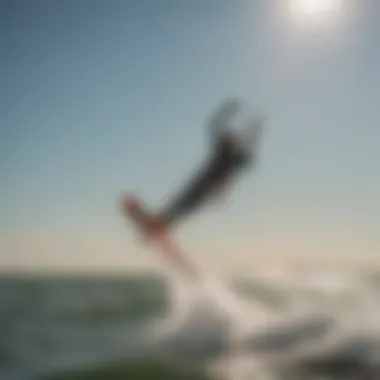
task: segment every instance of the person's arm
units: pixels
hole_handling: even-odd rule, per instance
[[[209,122],[209,128],[212,141],[217,141],[226,129],[231,121],[236,115],[240,109],[240,103],[235,99],[229,99],[224,101],[212,116]]]
[[[247,150],[251,152],[254,156],[257,151],[259,142],[261,138],[263,131],[264,119],[263,115],[257,115],[251,119],[243,132],[244,140],[244,144]]]

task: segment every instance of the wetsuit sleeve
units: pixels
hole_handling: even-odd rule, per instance
[[[213,142],[218,141],[220,137],[226,129],[231,121],[236,115],[240,109],[240,105],[238,101],[234,99],[228,99],[222,103],[216,111],[216,112],[212,114],[209,122],[209,126],[211,138]]]

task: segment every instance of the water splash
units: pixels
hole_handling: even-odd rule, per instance
[[[193,335],[201,335],[220,323],[222,327],[220,329],[227,343],[216,358],[207,362],[205,369],[219,378],[242,379],[260,376],[256,378],[267,378],[275,376],[278,364],[297,367],[300,363],[322,355],[333,357],[339,350],[346,355],[348,348],[368,342],[375,334],[379,344],[378,352],[376,344],[371,346],[371,351],[375,346],[375,352],[371,353],[372,362],[380,359],[380,331],[378,317],[380,309],[377,294],[359,281],[359,276],[323,275],[290,277],[283,282],[286,292],[292,295],[289,299],[290,307],[282,312],[275,311],[255,299],[244,299],[233,292],[225,283],[209,273],[204,275],[201,281],[194,283],[186,283],[170,272],[173,298],[172,311],[166,322],[165,334],[175,335],[186,330],[193,338],[192,344],[196,346]],[[329,333],[316,341],[307,337],[306,342],[275,356],[254,352],[245,352],[241,351],[242,341],[248,337],[253,340],[262,334],[266,340],[272,333],[278,331],[281,339],[288,333],[288,337],[296,331],[295,335],[309,331],[309,335],[317,326],[321,327],[327,321],[316,317],[329,316],[335,327]],[[303,331],[294,329],[302,326],[306,322],[311,324]],[[204,344],[204,339],[198,341],[199,345]],[[310,295],[314,295],[312,304],[310,300]],[[278,286],[282,282],[273,281]],[[201,355],[206,351],[199,349]]]

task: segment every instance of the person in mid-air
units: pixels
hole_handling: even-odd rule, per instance
[[[199,172],[194,175],[178,197],[164,207],[162,211],[156,214],[152,219],[152,228],[167,228],[172,226],[185,217],[189,215],[197,210],[213,197],[216,197],[223,190],[236,174],[248,168],[254,164],[256,160],[257,146],[258,140],[261,130],[261,120],[256,120],[249,131],[245,131],[241,132],[231,129],[231,121],[241,108],[236,100],[228,100],[222,104],[221,108],[213,116],[210,123],[211,136],[213,144],[211,155]],[[126,207],[131,211],[138,205],[131,201]]]

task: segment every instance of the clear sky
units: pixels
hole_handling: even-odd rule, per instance
[[[243,99],[248,110],[265,109],[267,120],[258,169],[246,174],[220,204],[183,224],[177,235],[193,256],[221,270],[249,271],[262,260],[298,256],[304,259],[380,257],[380,23],[380,3],[376,0],[347,0],[337,12],[302,12],[294,2],[283,0],[177,0],[123,0],[9,1],[0,4],[0,39],[2,48],[0,79],[0,253],[0,266],[7,270],[20,268],[97,269],[132,269],[150,264],[149,254],[134,246],[133,234],[123,220],[117,207],[117,199],[123,191],[137,191],[153,210],[166,196],[179,190],[183,180],[207,153],[206,119],[221,100],[233,96]]]

